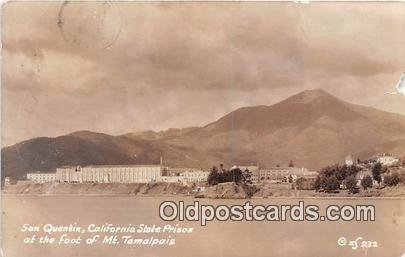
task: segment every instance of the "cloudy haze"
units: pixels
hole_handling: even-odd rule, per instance
[[[2,99],[2,145],[10,145],[22,140],[40,136],[56,136],[79,130],[90,130],[114,135],[148,129],[159,130],[175,127],[204,125],[239,107],[260,104],[270,105],[304,89],[321,88],[347,101],[398,113],[405,114],[405,98],[401,96],[387,96],[384,92],[393,91],[401,73],[405,71],[405,3],[313,3],[309,4],[249,2],[199,2],[133,3],[127,2],[104,5],[100,3],[70,3],[64,6],[61,2],[10,2],[3,6]]]

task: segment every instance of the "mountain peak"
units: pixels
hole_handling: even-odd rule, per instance
[[[313,89],[309,90],[305,90],[285,100],[287,101],[297,103],[304,103],[302,104],[310,103],[316,100],[323,99],[330,100],[334,99],[335,101],[337,98],[333,96],[324,90],[322,89]]]
[[[316,95],[331,95],[324,90],[320,88],[314,88],[316,89],[311,89],[305,90],[300,92],[299,94],[303,94]]]

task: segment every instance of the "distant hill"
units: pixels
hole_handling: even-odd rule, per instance
[[[10,176],[14,178],[22,178],[29,171],[55,171],[56,167],[67,165],[112,164],[159,164],[161,156],[170,160],[170,164],[180,162],[189,156],[194,155],[195,150],[184,147],[178,147],[169,145],[162,142],[131,138],[126,136],[112,136],[105,134],[86,131],[80,131],[74,133],[54,138],[36,138],[19,143],[12,146],[3,148],[1,153],[2,157],[2,176]],[[195,161],[190,164],[197,165]]]
[[[86,131],[81,131],[55,138],[35,138],[2,149],[2,176],[22,177],[26,172],[32,170],[53,171],[56,167],[65,165],[108,164],[147,164],[158,163],[161,155],[166,165],[198,167],[208,168],[221,162],[227,165],[239,164],[243,165],[259,163],[260,166],[287,165],[291,159],[296,166],[303,166],[314,169],[338,162],[343,162],[345,157],[350,154],[355,157],[365,158],[375,154],[386,152],[405,156],[405,116],[349,103],[337,98],[322,90],[306,90],[272,106],[256,106],[240,108],[205,126],[182,129],[172,129],[160,132],[150,131],[114,136]]]
[[[172,128],[162,131],[156,132],[151,130],[145,131],[135,132],[124,134],[123,136],[134,139],[155,140],[165,140],[177,137],[183,136],[199,128],[200,127],[188,127],[186,128],[182,128],[180,129],[176,128]]]

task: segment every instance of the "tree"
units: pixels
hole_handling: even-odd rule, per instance
[[[372,188],[373,183],[372,179],[370,175],[366,175],[361,181],[361,185],[364,189],[365,191],[368,188]]]
[[[341,166],[336,164],[337,165],[328,166],[322,169],[319,173],[321,175],[327,177],[335,176],[339,183],[343,183],[347,177],[354,176],[356,176],[358,172],[359,172],[361,168],[359,166],[355,165],[348,166],[346,165]],[[320,182],[322,181],[317,181]]]
[[[344,165],[342,166],[337,166],[333,168],[332,173],[335,175],[339,182],[343,182],[346,179],[347,175],[348,167],[350,166]]]
[[[215,185],[219,183],[220,181],[218,170],[218,169],[215,165],[211,170],[209,175],[207,179],[208,184],[211,185]]]
[[[293,161],[291,159],[288,166],[289,167],[294,167]]]
[[[357,186],[357,181],[355,177],[354,176],[350,176],[345,179],[345,184],[346,188],[350,191],[349,192],[353,194],[358,193],[359,189]]]
[[[402,174],[399,174],[400,183],[405,183],[405,173],[400,173]]]
[[[249,169],[245,169],[245,170],[242,175],[243,175],[243,182],[246,184],[252,184],[251,175],[251,171],[250,173]]]
[[[372,171],[373,179],[379,183],[380,184],[382,179],[381,176],[381,174],[382,166],[380,162],[378,162],[373,166]]]
[[[331,177],[326,178],[325,184],[325,190],[327,193],[331,193],[334,192],[340,188],[340,186],[339,182],[335,176],[331,176]]]
[[[322,179],[320,175],[318,175],[315,180],[314,185],[314,189],[318,191],[322,188],[322,186],[321,179]]]
[[[215,165],[211,170],[211,171],[207,179],[208,184],[211,185],[215,185],[219,183],[230,182],[240,183],[241,182],[245,183],[244,178],[242,172],[239,168],[237,168],[230,170],[222,170],[222,172],[219,172],[217,167]]]
[[[398,185],[400,182],[400,178],[398,173],[391,173],[393,174],[389,174],[384,177],[384,182],[386,185],[391,187],[394,186]]]
[[[225,171],[224,166],[221,162],[219,172],[221,173]]]
[[[321,171],[317,177],[314,183],[314,189],[318,191],[322,190],[320,189],[326,190],[327,180],[330,176],[328,176],[324,173]]]
[[[350,176],[354,176],[354,178],[361,169],[359,166],[355,165],[350,165],[352,166],[347,166],[346,177]]]
[[[313,180],[310,180],[306,178],[302,177],[301,177],[297,179],[295,183],[296,184],[296,188],[300,190],[313,190],[315,186],[315,184]]]
[[[239,183],[243,181],[243,175],[242,171],[238,168],[236,168],[229,171],[227,171],[228,175],[228,180],[223,182],[231,182]]]

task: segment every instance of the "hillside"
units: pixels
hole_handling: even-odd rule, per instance
[[[10,176],[16,178],[21,178],[29,171],[55,171],[56,167],[67,165],[86,165],[93,164],[97,165],[106,164],[159,164],[161,155],[167,158],[166,163],[171,164],[180,162],[189,156],[193,156],[195,151],[186,147],[176,147],[161,142],[138,139],[132,139],[125,136],[112,136],[105,134],[86,131],[81,131],[54,138],[37,138],[25,141],[2,149],[2,176]],[[190,161],[194,166],[198,163]]]
[[[365,158],[378,153],[387,152],[400,155],[405,155],[405,117],[371,108],[348,103],[321,90],[307,90],[271,106],[256,106],[240,108],[203,127],[194,127],[183,129],[174,129],[158,132],[151,131],[114,136],[86,131],[81,131],[54,138],[34,138],[2,149],[2,176],[22,177],[26,172],[34,170],[53,171],[56,167],[65,165],[108,164],[146,164],[159,163],[160,156],[164,156],[164,165],[202,167],[207,168],[222,162],[227,165],[258,163],[262,166],[285,165],[291,160],[298,166],[303,166],[314,169],[337,162],[342,162],[346,156],[350,154],[356,157]]]
[[[180,129],[176,128],[172,128],[162,131],[157,132],[150,130],[147,131],[133,132],[122,135],[128,138],[134,139],[153,140],[166,140],[178,137],[183,136],[199,128],[200,127],[186,127],[188,128],[182,128]]]
[[[304,166],[315,169],[336,162],[342,162],[347,155],[351,154],[357,157],[364,158],[377,153],[386,152],[403,155],[405,151],[405,116],[380,111],[373,108],[356,105],[345,102],[321,90],[309,90],[300,93],[272,106],[257,106],[241,108],[200,129],[194,131],[184,136],[168,141],[172,144],[180,146],[187,146],[198,145],[203,151],[214,152],[225,160],[225,163],[259,163],[264,166],[275,165],[285,165],[292,159],[297,166]]]

